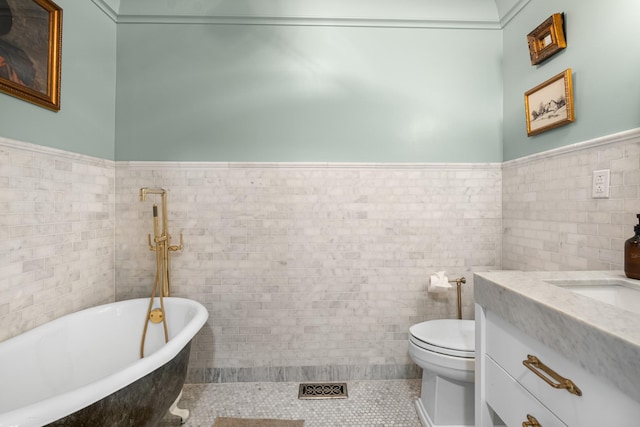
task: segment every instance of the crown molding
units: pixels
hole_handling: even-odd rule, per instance
[[[353,18],[319,17],[242,16],[216,16],[180,15],[156,15],[122,14],[116,10],[105,0],[91,0],[98,8],[114,22],[118,24],[198,24],[221,25],[257,25],[280,26],[315,26],[340,27],[406,28],[441,29],[501,30],[501,25],[499,21],[488,20],[484,21],[460,20],[425,20],[415,19]],[[527,2],[531,0],[520,0]]]
[[[531,0],[519,0],[513,7],[509,9],[505,15],[500,19],[500,29],[504,28],[513,18],[518,15],[520,11],[524,9],[525,7]]]
[[[118,13],[108,4],[103,0],[90,0],[103,12],[113,21],[117,23],[118,21]]]
[[[388,28],[457,29],[492,30],[500,30],[500,23],[496,21],[471,21],[437,20],[388,19],[368,18],[333,18],[311,17],[259,17],[237,16],[204,16],[182,15],[118,15],[117,24],[199,24],[222,25],[259,25],[282,26],[316,26],[339,27],[365,27]]]
[[[532,0],[521,0],[509,10],[506,16],[499,20],[439,20],[399,18],[395,19],[373,18],[308,17],[252,16],[222,16],[174,15],[157,15],[123,14],[116,10],[105,0],[91,0],[98,8],[114,22],[118,24],[198,24],[221,25],[258,25],[281,26],[311,26],[344,27],[404,28],[437,29],[500,30]]]

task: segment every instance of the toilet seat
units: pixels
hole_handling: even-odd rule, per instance
[[[423,322],[410,327],[410,339],[413,344],[425,350],[456,357],[471,358],[475,358],[475,322],[471,320],[447,319],[440,319]]]

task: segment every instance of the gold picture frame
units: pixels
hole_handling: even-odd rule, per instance
[[[572,79],[572,70],[569,68],[564,71],[556,75],[532,89],[526,92],[524,96],[526,113],[527,135],[532,136],[554,128],[568,124],[574,121],[574,103]]]
[[[0,91],[5,93],[54,111],[60,111],[61,52],[62,36],[62,9],[51,0],[0,0]]]
[[[566,42],[564,32],[564,13],[555,13],[547,19],[534,30],[527,35],[527,39],[530,53],[531,64],[536,65],[544,61],[557,53],[566,47]]]

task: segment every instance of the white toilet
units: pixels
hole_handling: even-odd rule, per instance
[[[475,324],[473,320],[442,319],[423,322],[410,327],[409,338],[409,353],[414,362],[423,369],[421,396],[416,401],[416,407],[422,424],[427,427],[454,426],[459,427],[474,426],[474,384],[475,342]]]

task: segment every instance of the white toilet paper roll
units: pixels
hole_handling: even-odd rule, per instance
[[[440,271],[430,275],[428,286],[428,292],[435,292],[433,293],[441,292],[445,292],[453,286],[449,282],[448,278],[445,274],[445,271]]]

